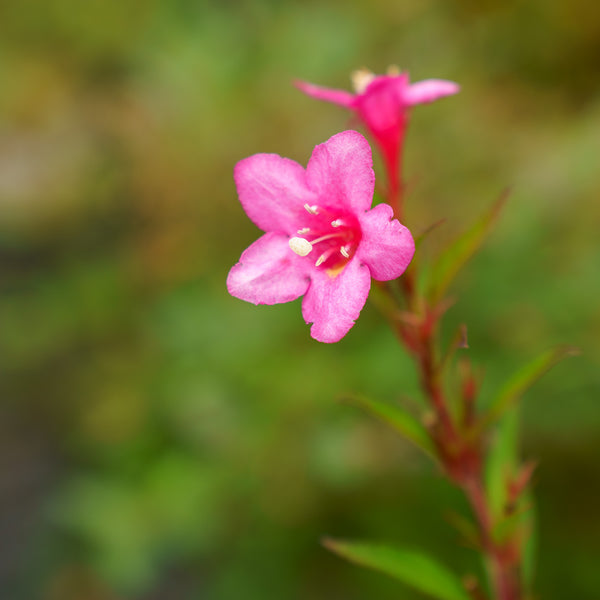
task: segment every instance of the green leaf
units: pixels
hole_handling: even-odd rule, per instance
[[[497,420],[511,407],[515,405],[524,393],[544,374],[555,365],[567,357],[579,354],[578,350],[571,346],[560,346],[545,352],[516,372],[501,389],[484,415],[478,427],[479,432]]]
[[[432,224],[419,234],[415,235],[414,239],[415,245],[415,249],[419,249],[422,243],[433,231],[446,222],[446,218],[437,221]]]
[[[495,523],[502,518],[507,501],[507,482],[510,475],[514,472],[517,461],[518,441],[518,430],[519,416],[515,406],[511,411],[503,416],[491,443],[486,464],[486,489],[489,503]]]
[[[529,520],[529,535],[524,544],[523,553],[522,579],[525,592],[532,593],[535,574],[538,542],[537,529],[537,517],[535,505],[531,493],[525,493],[525,500],[531,507],[528,514]]]
[[[325,539],[322,544],[333,552],[353,563],[380,571],[397,579],[409,586],[439,600],[469,600],[469,596],[462,585],[460,579],[443,565],[427,555],[417,551],[370,544],[348,542],[330,539]]]
[[[439,371],[443,372],[448,365],[458,349],[469,349],[467,327],[465,323],[460,324],[450,342],[439,364]]]
[[[459,533],[462,537],[463,544],[481,551],[481,536],[478,526],[470,519],[460,514],[453,511],[451,511],[446,514],[446,519]]]
[[[350,403],[363,409],[370,414],[378,418],[392,427],[433,459],[436,460],[436,451],[432,441],[424,427],[411,415],[400,408],[361,396],[352,396],[344,399]]]
[[[429,275],[430,283],[428,296],[433,305],[438,303],[460,270],[477,251],[497,220],[508,195],[506,190],[483,215],[476,221],[474,225],[455,240],[439,257],[433,265]]]

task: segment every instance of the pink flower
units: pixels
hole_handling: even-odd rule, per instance
[[[397,167],[399,162],[402,142],[408,119],[409,109],[414,105],[431,102],[439,98],[457,93],[460,89],[457,84],[448,80],[431,79],[411,84],[407,73],[401,73],[394,66],[388,70],[388,75],[376,75],[367,70],[354,71],[352,78],[356,93],[322,87],[301,81],[296,82],[297,87],[309,96],[343,106],[353,111],[359,117],[378,144],[384,157],[389,178],[392,186],[397,187]]]
[[[256,154],[240,161],[235,167],[234,176],[241,204],[251,220],[266,233],[244,251],[239,262],[231,270],[227,279],[228,292],[234,296],[255,304],[273,304],[291,301],[303,295],[302,312],[305,321],[312,324],[311,337],[323,342],[338,342],[353,325],[366,301],[372,278],[382,281],[397,278],[405,271],[414,253],[414,242],[409,230],[392,217],[392,207],[382,203],[371,209],[374,186],[371,150],[365,138],[356,131],[345,131],[316,146],[306,168],[291,160],[274,154]]]

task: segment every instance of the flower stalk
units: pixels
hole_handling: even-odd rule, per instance
[[[422,314],[413,314],[411,319],[405,315],[396,318],[395,326],[400,340],[414,360],[419,373],[421,386],[434,415],[429,431],[438,453],[438,457],[450,481],[462,491],[473,513],[479,532],[479,549],[483,556],[488,572],[489,585],[493,600],[523,600],[523,595],[520,584],[520,550],[518,541],[512,538],[498,541],[494,534],[495,524],[485,487],[483,466],[486,462],[486,438],[488,431],[478,429],[478,419],[475,404],[477,390],[470,368],[464,365],[460,371],[461,381],[461,415],[458,421],[453,416],[444,387],[443,372],[447,359],[438,360],[438,335],[440,319],[445,309],[439,305],[433,309],[428,305],[427,300],[420,296],[414,283],[416,266],[414,264],[403,279],[402,291],[405,297],[405,304],[410,307],[422,307]],[[452,350],[466,344],[465,333],[459,331],[458,338],[451,342]],[[472,598],[483,598],[481,590],[477,587]],[[521,485],[519,495],[525,486]]]
[[[494,224],[506,199],[505,192],[475,223],[446,249],[429,271],[426,291],[417,286],[419,262],[411,259],[425,233],[416,240],[401,222],[404,199],[401,162],[405,134],[412,107],[458,93],[458,85],[448,80],[432,79],[410,84],[408,75],[393,68],[384,76],[363,70],[353,73],[355,93],[296,82],[297,87],[311,97],[340,105],[357,117],[381,154],[386,177],[385,203],[372,207],[375,178],[368,141],[356,131],[345,131],[316,146],[306,168],[276,154],[256,154],[237,163],[234,176],[241,203],[249,218],[265,233],[244,252],[226,279],[229,293],[253,304],[275,304],[303,297],[302,314],[316,340],[333,344],[348,334],[367,299],[373,281],[372,299],[387,319],[397,339],[414,361],[429,410],[420,422],[393,406],[362,398],[356,402],[391,425],[439,464],[451,483],[461,490],[473,515],[474,525],[461,519],[461,528],[482,556],[487,572],[487,587],[470,574],[462,582],[438,562],[418,552],[327,540],[326,547],[354,562],[385,572],[440,600],[528,600],[530,583],[522,575],[525,571],[525,544],[532,520],[524,500],[536,463],[517,464],[514,408],[524,391],[554,364],[577,351],[565,346],[544,353],[511,377],[484,411],[477,407],[479,389],[468,359],[458,360],[458,390],[445,377],[458,349],[468,347],[465,325],[460,326],[443,353],[439,336],[441,320],[452,303],[444,294],[457,273],[480,246]]]

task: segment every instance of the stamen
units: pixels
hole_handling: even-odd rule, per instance
[[[320,255],[315,264],[316,267],[318,267],[326,261],[331,255],[335,250],[334,248],[330,248],[330,249],[326,251],[322,254]]]
[[[340,253],[346,258],[350,258],[350,255],[347,250],[345,246],[341,246],[340,249]]]
[[[373,80],[376,75],[366,68],[362,68],[351,73],[351,78],[354,89],[357,94],[362,94]]]
[[[292,237],[288,243],[290,248],[293,252],[302,257],[307,256],[312,250],[312,244],[305,239],[298,237]]]
[[[318,208],[320,208],[316,205],[309,206],[307,202],[305,205],[304,203],[304,207],[307,212],[312,215],[317,215],[318,213]]]
[[[335,228],[339,227],[343,224],[342,220],[338,218],[331,222],[331,226]]]
[[[296,232],[300,235],[303,235],[308,233],[310,232],[310,228],[309,227],[305,227],[300,229]]]
[[[334,238],[339,237],[345,237],[345,233],[343,232],[339,232],[337,233],[333,233],[324,235],[318,238],[311,241],[312,244],[315,244],[325,240]]]
[[[390,76],[397,76],[401,74],[401,72],[398,66],[396,65],[390,65],[387,70],[387,75]]]

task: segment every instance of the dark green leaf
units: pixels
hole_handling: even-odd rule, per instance
[[[469,596],[462,585],[459,578],[450,571],[446,567],[427,555],[417,551],[370,544],[346,542],[331,539],[327,539],[322,542],[328,549],[354,563],[377,570],[393,577],[414,588],[439,600],[469,600]]]

